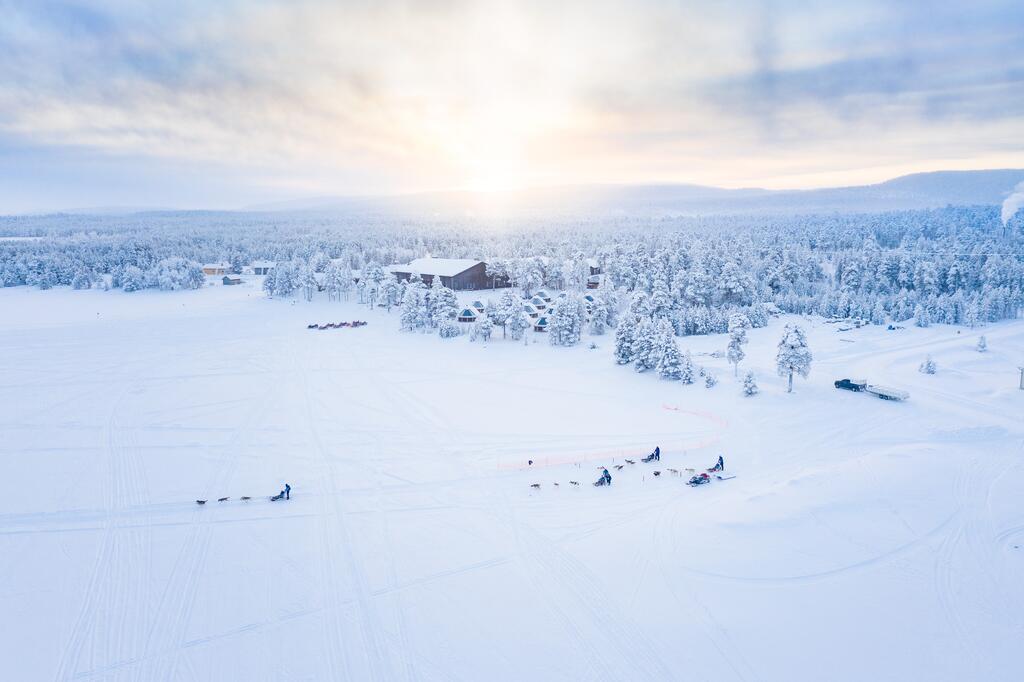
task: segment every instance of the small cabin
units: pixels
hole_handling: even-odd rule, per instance
[[[241,284],[242,282],[241,278],[232,276],[225,275],[222,279],[222,283],[226,286],[237,285]]]
[[[592,275],[588,277],[587,284],[587,289],[596,289],[600,286],[602,279],[602,275],[598,274],[596,275]]]
[[[592,304],[595,302],[595,298],[593,295],[587,294],[583,296],[583,300],[588,304]]]
[[[549,293],[544,290],[540,290],[535,293],[535,297],[541,298],[544,302],[550,302],[552,299]]]
[[[227,263],[209,263],[202,266],[202,272],[206,275],[225,275],[230,267]]]
[[[544,310],[547,306],[547,304],[550,299],[545,299],[539,296],[535,296],[529,301],[533,306],[539,310]]]
[[[541,317],[534,322],[534,331],[541,332],[545,332],[549,324],[548,319],[545,315],[544,317]]]
[[[262,276],[269,275],[273,269],[274,265],[273,261],[254,261],[249,267],[253,275]]]
[[[536,318],[539,316],[539,312],[532,304],[528,303],[524,303],[523,308],[525,314],[532,318]]]
[[[462,322],[471,323],[477,321],[478,314],[472,307],[465,308],[458,314],[457,319],[458,322]]]
[[[470,307],[477,311],[479,314],[483,314],[485,310],[485,306],[484,303],[478,300],[474,300],[470,305]]]

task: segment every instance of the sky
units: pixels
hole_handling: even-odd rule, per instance
[[[930,1],[604,1],[525,2],[257,0],[87,1],[0,0],[0,213],[106,206],[228,208],[304,197],[403,193],[452,189],[491,190],[594,183],[693,183],[732,187],[800,188],[872,183],[913,171],[1020,167],[1024,158],[1024,1]]]

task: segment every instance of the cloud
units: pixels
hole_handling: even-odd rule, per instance
[[[350,192],[415,190],[493,182],[685,181],[777,185],[823,168],[871,175],[886,167],[1010,158],[1024,135],[1024,12],[1017,2],[982,1],[969,8],[931,3],[842,2],[812,7],[798,2],[521,2],[330,2],[315,0],[176,2],[0,0],[0,132],[35,148],[71,149],[141,161],[230,166],[241,184],[251,166],[253,184],[275,177],[282,185]]]

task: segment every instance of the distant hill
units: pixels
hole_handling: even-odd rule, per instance
[[[249,206],[248,211],[389,213],[430,215],[486,213],[500,205],[500,211],[518,213],[578,214],[611,213],[650,215],[750,214],[845,213],[929,208],[950,205],[999,205],[1018,182],[1024,181],[1024,168],[974,171],[942,171],[912,174],[871,185],[803,190],[732,189],[684,184],[642,185],[586,185],[542,188],[485,194],[463,191],[368,197],[324,197]]]

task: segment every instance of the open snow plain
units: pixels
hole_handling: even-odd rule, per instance
[[[725,362],[699,354],[725,348],[723,336],[678,340],[721,379],[715,388],[666,382],[612,363],[612,335],[569,349],[494,340],[487,345],[397,332],[397,315],[349,304],[271,300],[247,285],[178,293],[0,289],[0,472],[0,548],[3,678],[13,680],[1016,680],[1024,678],[1024,391],[1017,390],[1017,366],[1024,363],[1024,322],[987,326],[988,354],[974,352],[978,331],[940,326],[891,332],[875,327],[841,333],[821,320],[805,320],[816,361],[790,396],[772,368],[782,320],[752,332],[745,367],[756,371],[762,394],[745,399]],[[832,388],[834,378],[861,377],[909,390],[910,402],[892,403]],[[720,452],[737,478],[692,490],[666,470],[711,467]],[[662,463],[614,469],[611,488],[593,488],[599,466],[638,458],[660,443]],[[308,321],[368,319],[362,329],[309,331]],[[927,352],[940,366],[934,377],[916,371]],[[294,487],[291,502],[267,501],[287,481]]]

